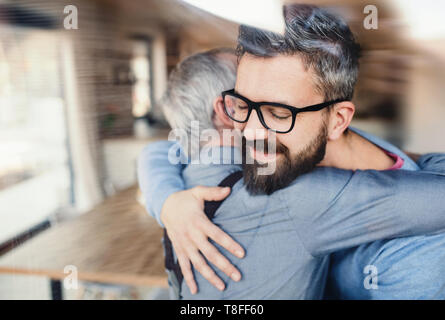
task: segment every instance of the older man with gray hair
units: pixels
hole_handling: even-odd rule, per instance
[[[207,130],[215,130],[222,136],[223,129],[233,129],[232,121],[225,116],[221,92],[231,88],[235,85],[237,62],[235,50],[228,48],[218,48],[198,53],[190,56],[181,61],[170,74],[165,94],[159,103],[167,120],[174,132],[178,132],[180,140],[180,145],[175,145],[170,149],[179,149],[179,156],[183,162],[187,163],[192,159],[199,157],[202,145],[201,134]],[[233,254],[241,258],[244,254],[243,248],[235,242],[225,233],[221,229],[214,225],[203,215],[200,223],[208,229],[206,234],[222,245]],[[166,229],[173,236],[171,241],[165,233],[164,239],[168,245],[173,244],[179,263],[187,264],[187,249],[196,245],[187,237],[182,237],[183,229],[176,223],[173,228]],[[192,190],[197,197],[207,200],[221,200],[228,195],[227,189],[197,187]],[[235,279],[241,278],[239,271],[220,253],[213,251],[216,258],[219,262],[218,266]],[[169,274],[169,281],[171,287],[175,289],[174,296],[178,297],[176,278]],[[226,148],[229,152],[229,158],[221,159],[220,163],[233,162],[231,156],[231,148]],[[187,283],[193,288],[194,282],[189,273],[185,273]],[[188,212],[200,212],[202,207],[185,207]],[[148,203],[148,212],[158,211],[158,207],[151,209]],[[206,249],[198,246],[197,249],[204,251]],[[189,225],[192,226],[193,222],[188,220]],[[159,224],[163,225],[162,221],[158,219]],[[198,124],[198,128],[194,128],[194,124]],[[145,185],[145,180],[140,182]],[[219,151],[214,153],[220,155]],[[217,141],[218,146],[221,141]]]
[[[221,135],[221,130],[231,127],[224,126],[217,114],[223,111],[221,92],[231,88],[235,85],[237,64],[235,50],[228,48],[218,48],[192,55],[179,63],[172,72],[169,78],[167,89],[160,103],[165,116],[171,127],[181,134],[183,151],[192,158],[199,156],[199,152],[202,140],[200,135],[207,130],[218,130]]]

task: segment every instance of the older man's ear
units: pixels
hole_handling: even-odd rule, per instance
[[[224,110],[224,105],[223,100],[221,96],[219,96],[213,100],[213,108],[214,112],[213,117],[213,122],[217,130],[228,129],[233,129],[234,127],[233,122],[227,115]]]

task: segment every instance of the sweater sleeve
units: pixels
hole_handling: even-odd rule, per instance
[[[138,160],[137,173],[139,185],[142,192],[146,208],[149,214],[153,216],[162,227],[164,227],[160,219],[161,211],[165,201],[170,195],[176,192],[184,190],[184,182],[182,176],[183,169],[188,160],[182,152],[178,143],[169,141],[157,141],[146,146],[141,153]]]

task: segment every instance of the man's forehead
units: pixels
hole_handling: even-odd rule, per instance
[[[240,94],[254,101],[262,101],[277,102],[287,104],[298,104],[312,99],[315,93],[314,90],[312,74],[305,67],[300,57],[295,55],[280,55],[272,57],[258,57],[248,54],[244,54],[241,58],[239,63],[235,90]]]

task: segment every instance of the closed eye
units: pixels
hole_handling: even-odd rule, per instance
[[[291,116],[289,115],[282,115],[276,114],[273,112],[271,112],[272,116],[277,119],[280,120],[284,120],[289,118]]]

